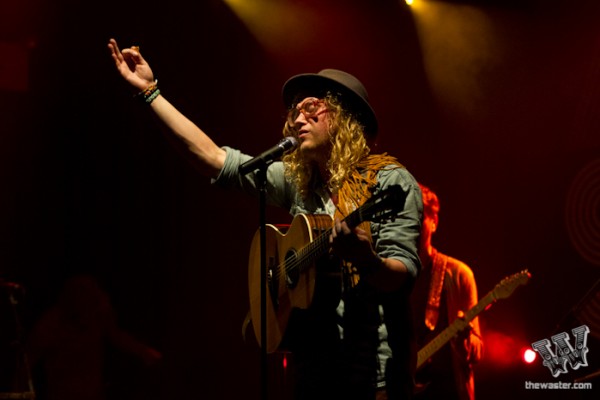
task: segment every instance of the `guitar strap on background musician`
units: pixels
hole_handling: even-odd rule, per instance
[[[377,183],[377,175],[378,171],[384,168],[403,168],[396,158],[385,153],[381,154],[373,154],[366,157],[361,161],[347,179],[338,193],[338,200],[334,217],[341,220],[365,203],[372,196],[374,187]],[[358,283],[360,279],[358,269],[349,262],[343,261],[343,271],[351,287],[355,287]],[[371,238],[370,222],[366,221],[357,226],[367,232],[368,237]]]
[[[440,253],[434,249],[434,253],[432,259],[431,274],[431,278],[425,313],[425,325],[432,331],[435,329],[439,315],[439,310],[443,285],[448,258],[446,255]]]

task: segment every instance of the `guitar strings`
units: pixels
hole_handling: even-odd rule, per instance
[[[273,277],[278,281],[284,271],[287,277],[291,271],[297,268],[302,272],[302,268],[313,263],[318,256],[317,251],[324,247],[322,242],[328,240],[333,228],[329,228],[328,230],[320,235],[313,241],[288,258],[283,260],[283,263],[277,264],[275,271],[272,271]],[[369,202],[364,204],[349,215],[344,220],[350,219],[351,224],[354,220],[363,221],[362,214],[367,213],[379,203],[377,202]]]

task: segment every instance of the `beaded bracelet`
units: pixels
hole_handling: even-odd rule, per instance
[[[154,83],[144,90],[138,93],[135,97],[140,99],[149,105],[153,102],[160,93],[160,91],[158,88],[158,80],[155,80]]]

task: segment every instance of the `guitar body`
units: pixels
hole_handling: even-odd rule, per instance
[[[267,275],[266,306],[265,314],[266,322],[266,350],[268,354],[277,350],[282,340],[293,308],[307,309],[311,304],[315,289],[316,269],[313,261],[306,265],[300,261],[304,252],[309,244],[332,227],[332,218],[327,215],[311,215],[299,214],[293,220],[287,232],[283,234],[275,225],[265,225]],[[250,309],[255,335],[259,343],[262,343],[261,323],[262,319],[261,294],[261,266],[260,229],[255,234],[251,244],[248,269]]]

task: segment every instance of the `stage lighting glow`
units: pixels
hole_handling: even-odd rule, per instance
[[[414,19],[422,55],[424,69],[435,101],[454,112],[464,115],[474,121],[487,112],[482,107],[484,103],[480,100],[487,95],[478,77],[492,67],[501,64],[504,54],[510,47],[507,42],[502,42],[502,36],[498,34],[496,21],[484,7],[476,7],[472,1],[459,2],[451,1],[416,1],[409,7]]]
[[[412,5],[414,1],[415,0],[405,0],[406,4],[408,5]]]
[[[304,21],[304,26],[308,26],[315,21],[314,11],[310,8],[294,2],[284,2],[272,0],[223,0],[232,11],[254,36],[266,49],[279,53],[289,51],[290,43],[294,43],[296,49],[304,48],[314,41],[316,33],[306,29],[291,29],[291,27],[304,28],[298,25],[298,21]]]
[[[524,361],[529,364],[533,363],[535,361],[536,357],[536,352],[529,348],[526,348],[523,352],[522,354],[523,360]]]

